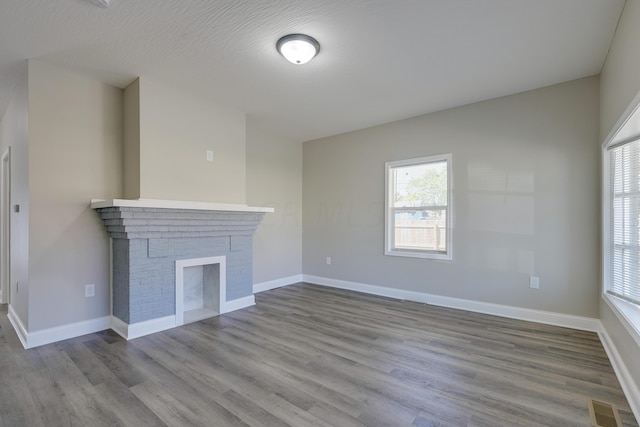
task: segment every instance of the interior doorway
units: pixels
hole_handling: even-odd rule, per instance
[[[11,228],[10,224],[11,204],[11,152],[10,147],[3,153],[0,165],[0,303],[5,304],[10,303],[10,232]]]

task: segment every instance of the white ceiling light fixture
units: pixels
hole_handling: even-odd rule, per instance
[[[290,62],[294,64],[301,65],[307,63],[317,55],[320,50],[320,45],[314,38],[303,34],[290,34],[281,38],[277,41],[276,48],[281,55]]]

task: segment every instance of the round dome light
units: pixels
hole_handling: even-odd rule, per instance
[[[320,49],[319,43],[312,37],[302,34],[290,34],[279,39],[276,45],[277,50],[285,59],[294,64],[301,65],[307,63],[317,55]]]

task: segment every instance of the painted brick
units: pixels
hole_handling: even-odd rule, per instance
[[[247,250],[252,249],[252,236],[231,236],[230,241],[231,251],[237,252],[238,251]]]
[[[228,212],[151,208],[106,208],[98,210],[114,243],[113,260],[113,299],[114,315],[130,324],[174,314],[175,310],[175,260],[217,256],[225,256],[227,261],[227,301],[252,295],[253,281],[252,275],[253,245],[253,235],[264,214],[260,213]]]

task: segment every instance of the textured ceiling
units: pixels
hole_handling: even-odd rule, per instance
[[[301,141],[323,137],[600,73],[625,0],[112,0],[109,9],[98,8],[88,0],[0,0],[0,114],[4,113],[25,59],[39,59],[83,72],[122,88],[139,75],[203,94],[221,104],[247,112],[252,122],[276,133]],[[290,64],[275,52],[275,43],[279,36],[298,31],[315,37],[321,44],[321,54],[303,67]]]

